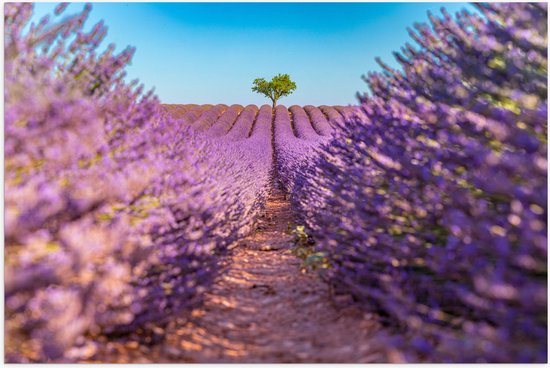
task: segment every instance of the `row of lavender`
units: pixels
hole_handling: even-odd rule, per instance
[[[298,169],[303,162],[315,156],[316,148],[322,144],[329,141],[334,127],[341,124],[352,117],[354,109],[349,107],[337,106],[323,106],[317,107],[309,105],[302,107],[294,105],[287,108],[283,105],[279,105],[273,113],[270,105],[264,105],[259,109],[254,105],[249,105],[244,108],[240,105],[227,106],[223,104],[213,105],[193,105],[164,105],[166,110],[196,131],[205,132],[207,136],[231,141],[248,137],[254,137],[260,127],[264,127],[266,134],[271,133],[271,118],[274,113],[273,122],[274,144],[276,152],[276,172],[280,174],[278,179],[287,191],[291,193],[293,184],[300,173]],[[264,146],[265,150],[271,154],[271,144]]]
[[[430,16],[431,25],[415,25],[416,31],[409,31],[419,46],[408,45],[396,56],[404,72],[392,69],[382,63],[384,73],[371,73],[365,79],[373,93],[361,96],[357,115],[339,126],[332,141],[296,168],[294,156],[302,156],[303,144],[292,139],[290,132],[281,131],[282,141],[291,146],[281,157],[281,172],[291,192],[291,201],[331,266],[325,274],[338,292],[350,293],[363,307],[381,313],[399,334],[387,343],[404,352],[402,358],[407,361],[454,362],[546,362],[547,355],[547,4],[504,4],[478,5],[481,14],[462,12],[453,17],[444,12],[441,18]]]
[[[136,333],[147,342],[155,339],[168,319],[184,316],[183,312],[194,305],[219,271],[219,258],[229,245],[247,232],[266,198],[272,165],[271,138],[271,115],[262,110],[251,138],[241,136],[223,140],[211,140],[164,112],[154,95],[142,93],[142,86],[124,81],[124,69],[132,57],[133,49],[128,48],[116,55],[111,45],[99,55],[97,49],[107,30],[99,23],[88,34],[81,29],[90,10],[88,5],[81,14],[58,19],[65,6],[59,6],[53,19],[46,17],[37,24],[29,25],[33,4],[11,4],[5,5],[5,195],[5,235],[6,361],[75,361],[92,350],[99,335]]]
[[[185,124],[194,127],[197,131],[206,132],[209,137],[222,137],[228,135],[232,137],[250,137],[258,118],[258,112],[271,116],[272,112],[269,105],[263,105],[260,109],[255,105],[242,106],[237,104],[229,106],[222,104],[213,105],[209,104],[202,105],[192,104],[164,104],[163,108],[174,117],[181,120]],[[307,105],[303,107],[294,105],[287,108],[282,105],[281,113],[288,114],[288,124],[292,130],[293,137],[303,139],[315,139],[319,136],[329,136],[333,128],[352,116],[354,109],[348,106],[317,106]],[[303,121],[295,123],[292,116],[297,113]],[[300,129],[306,129],[310,134],[303,133]],[[296,124],[305,126],[299,129]]]

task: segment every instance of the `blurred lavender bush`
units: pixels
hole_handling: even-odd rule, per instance
[[[291,200],[318,243],[318,251],[328,254],[332,268],[324,273],[338,292],[350,292],[361,306],[386,316],[386,322],[396,328],[398,337],[387,343],[404,351],[402,358],[407,361],[454,362],[547,362],[547,5],[542,3],[477,4],[482,15],[462,12],[453,17],[444,11],[440,17],[430,15],[431,25],[417,24],[410,34],[418,45],[406,45],[396,56],[404,71],[393,69],[380,62],[385,72],[368,74],[365,80],[373,93],[359,96],[362,104],[336,130],[334,140],[320,151],[316,160],[305,161],[291,178]]]
[[[244,145],[227,140],[210,140],[164,112],[152,91],[144,95],[137,81],[126,83],[124,69],[135,51],[129,47],[116,55],[112,44],[100,55],[97,50],[108,29],[100,22],[88,34],[82,29],[91,8],[88,4],[80,14],[62,17],[65,5],[57,6],[55,17],[46,16],[37,24],[28,24],[34,7],[29,3],[7,3],[5,7],[5,234],[6,362],[72,361],[88,357],[99,335],[145,332],[141,337],[150,342],[169,319],[196,304],[219,270],[218,261],[226,246],[246,233],[265,200],[272,168],[271,151],[259,146],[255,136]]]

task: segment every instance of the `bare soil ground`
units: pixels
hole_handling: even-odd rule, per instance
[[[292,220],[292,214],[283,192],[276,188],[267,204],[265,212],[257,226],[257,230],[234,247],[227,259],[227,271],[220,276],[212,289],[206,296],[203,306],[193,311],[191,318],[179,319],[175,316],[174,321],[166,330],[166,338],[162,343],[148,347],[133,341],[107,342],[105,351],[95,354],[89,362],[151,363],[293,363],[348,363],[387,362],[388,358],[377,338],[380,327],[373,316],[366,315],[351,307],[337,307],[329,296],[328,286],[313,273],[301,272],[301,260],[292,255],[293,237],[288,230],[288,225]]]

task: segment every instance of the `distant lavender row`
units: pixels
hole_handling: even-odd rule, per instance
[[[239,146],[228,140],[209,140],[181,121],[195,122],[203,114],[196,107],[182,111],[177,119],[164,112],[156,98],[150,93],[142,95],[142,86],[124,81],[124,69],[133,54],[131,47],[116,55],[111,45],[104,54],[96,54],[97,48],[107,29],[100,23],[88,34],[81,30],[91,8],[87,5],[83,13],[60,20],[46,18],[24,31],[32,13],[32,4],[10,3],[5,5],[5,127],[6,131],[5,220],[6,360],[11,362],[79,360],[98,335],[145,332],[140,336],[148,341],[155,338],[154,332],[181,311],[196,304],[219,270],[218,261],[228,245],[247,232],[267,195],[271,162],[271,135],[256,134]],[[216,120],[208,115],[199,123],[207,125]],[[65,6],[61,4],[56,10],[59,15]]]
[[[240,105],[236,104],[229,107],[222,105],[168,104],[163,104],[163,109],[187,125],[193,125],[200,131],[208,131],[208,135],[214,137],[220,137],[229,133],[232,135],[244,135],[247,130],[250,134],[250,129],[254,123],[256,116],[249,113],[252,111],[257,112],[259,108],[255,105],[249,105],[244,108]],[[338,125],[344,123],[344,117],[349,118],[358,111],[352,106],[327,106],[323,105],[318,107],[307,105],[302,107],[294,105],[288,109],[290,115],[293,109],[298,109],[306,114],[309,120],[307,129],[313,128],[315,135],[329,136],[333,128]],[[240,118],[240,114],[244,112],[243,120]],[[236,126],[237,132],[230,132]]]
[[[309,105],[307,105],[302,108],[306,112],[311,123],[317,133],[322,136],[330,136],[332,132],[332,129],[330,125],[330,119],[327,118],[319,108]],[[337,117],[333,117],[333,119],[337,119]]]
[[[292,106],[289,111],[286,107],[280,105],[276,107],[274,119],[274,139],[276,154],[276,160],[278,179],[284,188],[288,193],[292,192],[294,184],[299,181],[302,174],[303,174],[299,168],[305,162],[309,162],[316,154],[316,148],[329,140],[330,136],[322,136],[317,134],[313,128],[307,115],[301,107],[297,106]]]
[[[337,292],[351,293],[362,306],[387,316],[387,322],[396,327],[396,338],[388,341],[389,346],[399,347],[405,361],[454,362],[547,362],[547,5],[542,3],[478,4],[482,16],[462,12],[454,18],[444,12],[441,18],[430,16],[431,25],[415,25],[416,32],[409,32],[420,46],[406,45],[396,57],[405,72],[392,69],[381,63],[385,73],[371,73],[366,79],[373,94],[360,96],[363,118],[347,118],[315,162],[304,161],[302,166],[294,170],[300,174],[293,184],[291,198],[332,267],[326,273]]]
[[[207,129],[208,135],[213,137],[218,136],[222,136],[226,134],[232,126],[235,121],[240,114],[244,107],[240,105],[233,105],[229,108]]]

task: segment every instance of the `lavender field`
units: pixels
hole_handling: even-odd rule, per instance
[[[395,54],[401,69],[395,69],[379,60],[384,72],[370,72],[364,78],[368,92],[358,94],[356,105],[280,105],[164,104],[137,81],[127,81],[126,70],[135,50],[130,47],[116,53],[114,47],[98,52],[107,30],[100,22],[89,33],[82,30],[92,7],[72,16],[59,4],[54,15],[30,26],[33,3],[6,3],[4,8],[5,240],[5,362],[242,363],[465,363],[547,363],[547,122],[548,118],[547,3],[477,4],[478,12],[430,14],[428,23],[410,28],[411,41]]]

